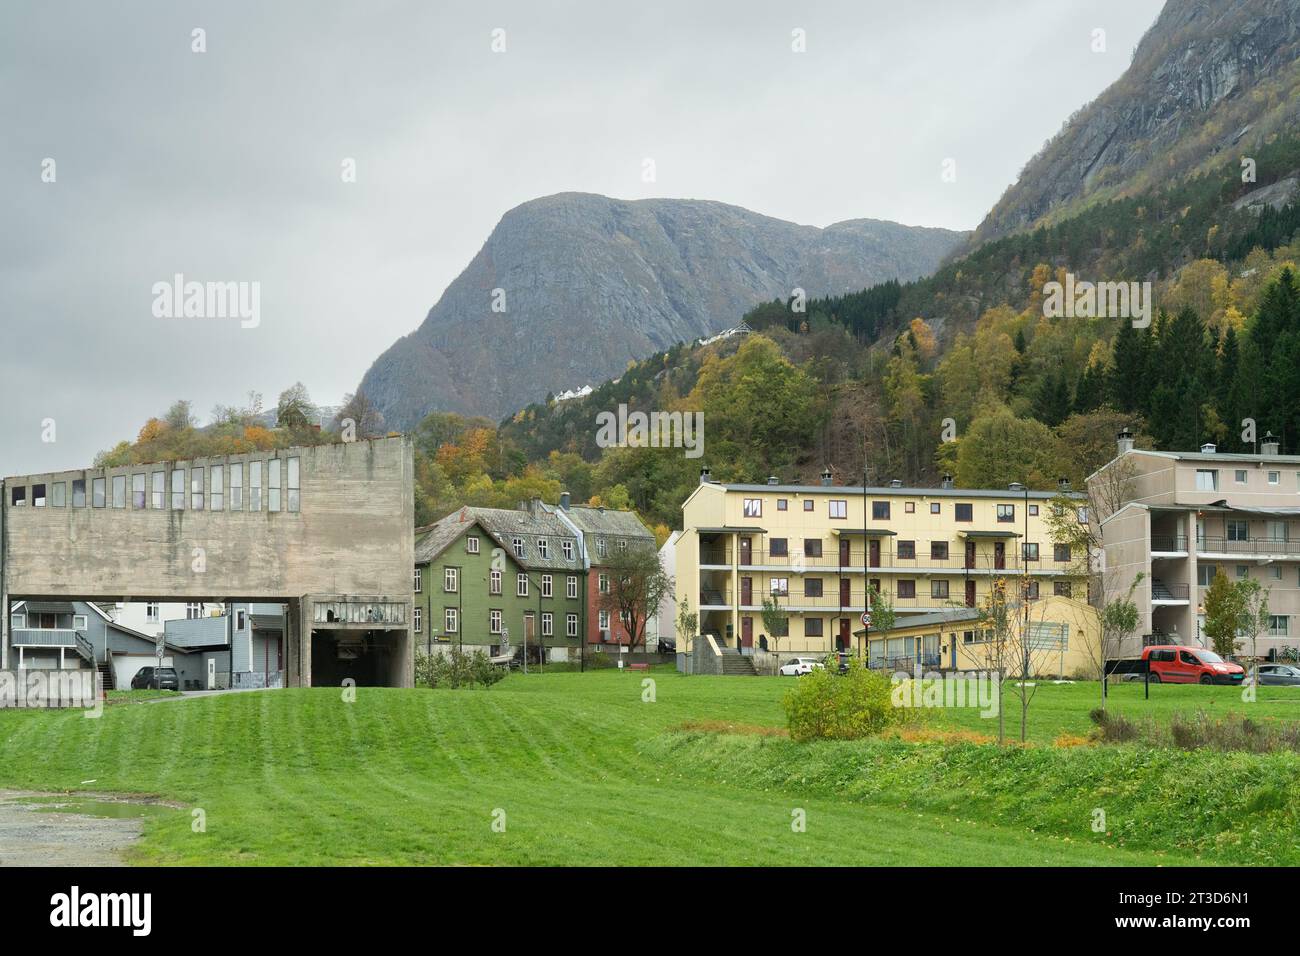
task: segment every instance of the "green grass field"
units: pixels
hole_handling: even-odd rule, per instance
[[[790,679],[686,677],[658,669],[654,703],[642,702],[642,675],[612,671],[511,676],[488,691],[358,689],[351,704],[335,689],[287,690],[165,702],[113,704],[95,721],[77,712],[0,712],[0,788],[147,793],[203,810],[207,832],[193,832],[190,809],[149,818],[132,858],[139,863],[188,864],[1002,865],[1096,865],[1291,862],[1300,857],[1294,834],[1300,761],[1293,756],[1140,751],[1137,747],[1053,747],[1058,734],[1087,734],[1097,685],[1043,686],[1030,714],[1032,748],[891,741],[800,744],[753,731],[784,726],[780,698]],[[1213,709],[1300,720],[1300,691],[1264,688],[1257,703],[1244,706],[1233,688],[1161,687],[1144,703],[1140,685],[1116,688],[1111,708],[1134,714]],[[972,711],[944,711],[931,720],[934,727],[996,733]],[[735,723],[739,734],[680,729],[686,722]],[[1097,805],[1112,816],[1107,833],[1093,833],[1089,821]],[[806,812],[806,833],[790,827],[795,809]]]

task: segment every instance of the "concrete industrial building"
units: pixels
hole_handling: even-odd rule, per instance
[[[1205,592],[1220,569],[1231,579],[1256,578],[1269,592],[1270,628],[1257,644],[1260,655],[1299,643],[1290,622],[1300,614],[1300,456],[1280,454],[1277,441],[1266,435],[1259,454],[1220,453],[1212,443],[1195,452],[1167,452],[1135,448],[1131,432],[1119,434],[1116,457],[1088,478],[1089,494],[1095,505],[1103,551],[1103,570],[1108,594],[1125,593],[1135,579],[1134,598],[1139,617],[1137,631],[1119,657],[1138,653],[1144,640],[1206,646],[1202,633]]]
[[[289,686],[334,685],[349,677],[361,685],[412,686],[413,662],[410,628],[413,553],[413,450],[408,438],[393,437],[207,458],[11,477],[0,484],[0,657],[0,670],[15,667],[9,609],[14,601],[271,603],[286,605],[284,673]]]

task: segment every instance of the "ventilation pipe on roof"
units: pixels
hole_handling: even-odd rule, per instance
[[[1217,451],[1217,446],[1213,443],[1208,442],[1200,445],[1200,452],[1204,454],[1215,454]]]
[[[1133,434],[1127,426],[1117,434],[1117,455],[1121,456],[1134,449],[1134,438]]]
[[[830,486],[832,483],[832,473],[830,469],[826,467],[821,474],[821,484],[824,486]]]
[[[945,473],[942,477],[941,482],[941,488],[950,490],[954,488],[954,484],[953,475]]]
[[[1262,440],[1261,447],[1261,453],[1265,456],[1278,456],[1280,449],[1279,439],[1269,431]]]
[[[711,482],[710,474],[710,469],[706,466],[701,468],[700,473],[700,484],[706,484]]]

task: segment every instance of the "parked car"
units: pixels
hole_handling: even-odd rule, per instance
[[[148,666],[140,669],[131,680],[131,689],[137,689],[180,690],[179,680],[176,670],[170,667],[158,667]]]
[[[781,666],[778,672],[783,676],[800,676],[811,673],[815,669],[824,668],[824,664],[821,660],[811,657],[796,657]]]
[[[1293,686],[1300,685],[1300,667],[1286,664],[1268,663],[1260,663],[1258,667],[1258,677],[1260,685],[1289,685]]]
[[[1241,684],[1245,677],[1245,670],[1240,665],[1226,661],[1213,651],[1197,647],[1161,645],[1144,648],[1142,656],[1149,668],[1151,682],[1218,684]]]

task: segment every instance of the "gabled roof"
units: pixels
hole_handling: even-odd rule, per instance
[[[462,507],[420,532],[416,540],[415,559],[418,564],[433,562],[454,542],[476,525],[500,547],[513,562],[528,569],[577,572],[583,570],[582,558],[572,531],[555,515],[543,510],[535,511],[473,507]],[[574,542],[573,559],[565,560],[561,542],[566,539]],[[512,542],[515,537],[524,538],[524,555],[521,559],[515,553]],[[540,537],[548,541],[548,553],[545,558],[539,554],[537,542]]]
[[[594,507],[583,505],[574,505],[564,510],[565,515],[585,534],[614,537],[632,537],[653,540],[653,534],[634,512]],[[552,506],[545,506],[550,510]]]

